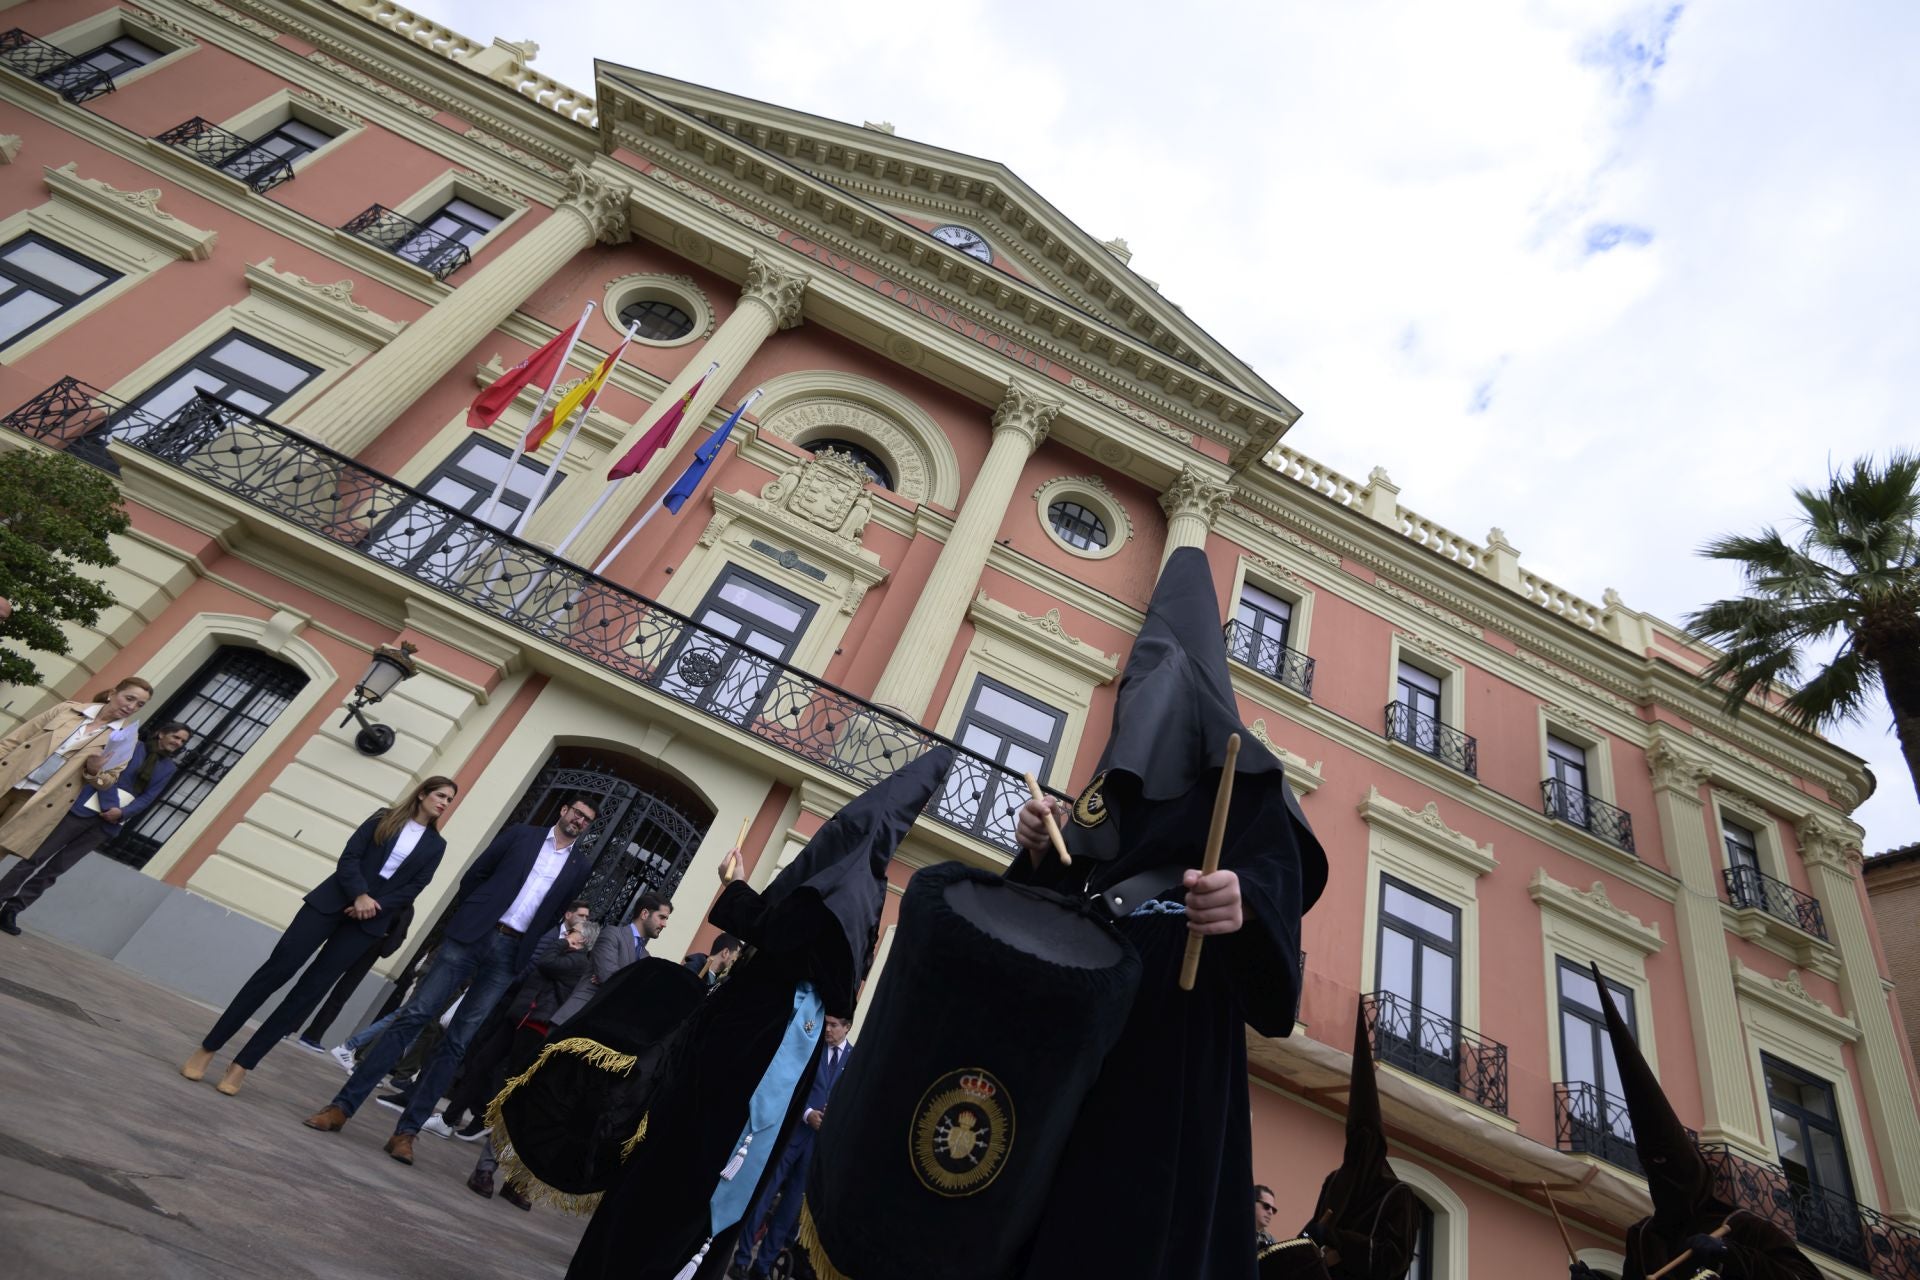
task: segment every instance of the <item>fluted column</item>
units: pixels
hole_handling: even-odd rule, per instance
[[[924,714],[982,573],[1026,461],[1043,440],[1060,405],[1012,383],[994,415],[992,443],[929,578],[922,587],[910,617],[873,694],[873,700],[918,720]]]
[[[1171,487],[1161,495],[1160,503],[1168,519],[1167,533],[1161,564],[1176,550],[1183,547],[1204,548],[1212,525],[1231,493],[1231,486],[1214,481],[1195,467],[1187,465]]]
[[[1647,753],[1664,849],[1683,887],[1675,904],[1677,939],[1687,991],[1695,1064],[1700,1077],[1703,1110],[1702,1139],[1727,1142],[1770,1161],[1771,1154],[1761,1140],[1745,1040],[1731,968],[1720,902],[1717,862],[1701,791],[1708,775],[1703,763],[1658,737]]]
[[[759,252],[749,262],[746,282],[736,308],[684,366],[613,451],[611,458],[621,457],[665,408],[680,399],[712,362],[719,365],[690,405],[673,437],[636,476],[620,486],[615,497],[582,532],[568,554],[577,563],[592,564],[629,519],[666,468],[671,465],[762,344],[777,331],[799,326],[809,276]],[[546,503],[528,530],[534,541],[549,545],[569,529],[600,486],[582,483],[571,504]]]
[[[401,334],[350,372],[298,415],[292,424],[302,432],[351,456],[360,452],[572,258],[598,241],[617,243],[628,238],[630,189],[575,169],[570,176],[571,194],[548,216],[457,287],[452,294],[407,326]]]
[[[1848,1011],[1861,1030],[1855,1060],[1887,1192],[1886,1213],[1911,1221],[1920,1213],[1920,1121],[1897,1030],[1869,931],[1858,878],[1860,861],[1859,832],[1809,814],[1797,826],[1801,856],[1822,909],[1829,936],[1841,957],[1840,989]]]

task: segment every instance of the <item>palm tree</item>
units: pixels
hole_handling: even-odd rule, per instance
[[[1781,685],[1791,689],[1778,706],[1790,720],[1811,731],[1860,718],[1877,690],[1885,697],[1916,791],[1920,796],[1920,452],[1895,450],[1882,468],[1871,457],[1855,460],[1850,470],[1831,475],[1825,490],[1795,489],[1801,513],[1794,521],[1794,543],[1770,526],[1754,536],[1729,535],[1704,545],[1703,556],[1739,563],[1748,589],[1745,596],[1715,601],[1687,618],[1690,634],[1723,650],[1701,678],[1724,693],[1726,710],[1737,716],[1755,691],[1765,696]],[[1809,646],[1825,647],[1837,641],[1837,652],[1802,681]]]

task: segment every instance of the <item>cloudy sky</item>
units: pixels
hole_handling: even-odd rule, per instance
[[[1327,0],[1323,2],[1055,5],[949,0],[923,7],[858,0],[641,5],[582,0],[538,10],[494,0],[416,0],[418,8],[475,38],[536,39],[541,71],[585,89],[595,55],[842,120],[892,120],[902,136],[1001,160],[1091,233],[1128,239],[1135,267],[1305,410],[1288,443],[1357,477],[1385,465],[1411,509],[1475,539],[1500,525],[1531,569],[1590,599],[1615,586],[1630,604],[1671,619],[1738,586],[1732,572],[1690,554],[1706,537],[1788,518],[1792,485],[1820,480],[1830,464],[1920,438],[1905,403],[1920,402],[1919,78],[1908,74],[1920,7],[1900,0],[1807,6],[1772,0],[1647,5],[1606,0]],[[1882,711],[1836,736],[1872,762],[1880,792],[1859,811],[1871,851],[1920,839],[1920,809]]]

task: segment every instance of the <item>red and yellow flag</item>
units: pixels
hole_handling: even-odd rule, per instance
[[[600,390],[621,358],[628,345],[628,340],[624,340],[606,356],[587,378],[560,397],[551,410],[531,426],[523,442],[523,452],[532,454],[549,438],[557,427],[567,422],[575,410]]]

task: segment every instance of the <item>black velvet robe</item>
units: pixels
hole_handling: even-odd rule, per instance
[[[1793,1237],[1779,1227],[1746,1211],[1737,1211],[1730,1216],[1704,1210],[1683,1226],[1669,1231],[1656,1228],[1654,1218],[1644,1219],[1628,1228],[1622,1280],[1644,1280],[1686,1249],[1686,1242],[1693,1234],[1708,1234],[1726,1222],[1730,1227],[1725,1239],[1730,1252],[1715,1270],[1721,1280],[1821,1280],[1821,1272],[1798,1248]],[[1663,1280],[1692,1280],[1698,1269],[1684,1264]]]
[[[844,925],[815,893],[793,893],[772,901],[738,881],[726,886],[708,917],[714,925],[745,940],[754,949],[676,1033],[674,1058],[649,1106],[648,1132],[601,1201],[567,1271],[568,1280],[671,1280],[709,1236],[709,1202],[746,1121],[750,1101],[779,1046],[792,1014],[794,991],[802,980],[812,981],[829,1009],[850,1006]]]

